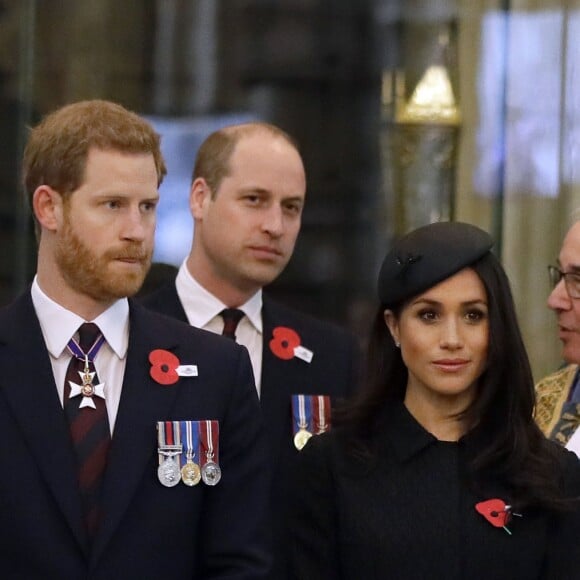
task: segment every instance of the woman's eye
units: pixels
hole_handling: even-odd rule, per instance
[[[437,318],[437,314],[435,311],[431,310],[423,310],[425,311],[420,311],[418,314],[420,319],[428,322],[435,321]]]
[[[467,311],[466,317],[468,321],[473,322],[477,322],[484,319],[486,317],[486,313],[480,310],[472,310],[468,312]]]

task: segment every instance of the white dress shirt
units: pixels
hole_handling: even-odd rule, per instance
[[[224,322],[219,312],[228,307],[199,284],[190,273],[184,260],[176,277],[176,289],[190,325],[219,334],[223,332]],[[246,347],[249,353],[253,369],[258,395],[260,395],[262,358],[263,330],[261,313],[262,307],[262,290],[255,294],[244,304],[238,307],[245,315],[240,321],[236,330],[236,342]]]
[[[110,428],[113,431],[119,405],[125,368],[129,334],[129,307],[127,299],[121,299],[92,321],[87,321],[56,303],[43,292],[35,276],[31,290],[32,300],[49,354],[59,398],[63,405],[64,383],[69,362],[72,356],[66,347],[71,338],[75,336],[80,325],[86,322],[92,322],[98,325],[106,340],[95,357],[94,364],[100,383],[104,383],[105,398]]]

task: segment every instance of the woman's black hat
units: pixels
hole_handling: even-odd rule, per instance
[[[394,305],[412,298],[477,261],[493,248],[493,240],[488,233],[471,224],[459,222],[439,222],[420,227],[402,237],[395,242],[383,261],[378,280],[378,293],[381,303],[385,305]]]

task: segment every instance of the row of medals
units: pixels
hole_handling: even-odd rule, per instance
[[[294,445],[298,451],[302,450],[310,438],[315,434],[319,434],[324,433],[329,430],[330,424],[326,422],[324,416],[323,416],[316,430],[316,421],[314,425],[315,429],[309,430],[310,426],[306,420],[299,418],[297,421],[298,430],[295,434],[293,439]]]
[[[158,450],[159,454],[163,456],[163,460],[160,464],[157,471],[159,480],[161,484],[167,487],[172,487],[176,485],[182,480],[185,485],[194,486],[198,484],[202,481],[209,486],[215,486],[221,480],[221,470],[218,464],[212,460],[212,456],[208,454],[206,463],[201,468],[198,464],[194,462],[192,454],[188,451],[186,463],[180,469],[180,464],[179,457],[182,452],[181,446],[167,446]]]

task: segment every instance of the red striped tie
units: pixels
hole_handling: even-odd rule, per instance
[[[232,308],[228,308],[221,311],[220,314],[224,321],[224,327],[222,333],[223,336],[226,336],[234,340],[235,340],[235,333],[237,326],[244,314],[242,310]]]
[[[64,405],[77,458],[78,482],[85,522],[89,537],[93,537],[101,519],[100,506],[102,482],[111,440],[105,400],[91,392],[94,386],[99,385],[93,362],[96,352],[103,342],[99,328],[94,323],[84,323],[79,329],[79,337],[78,346],[83,353],[76,352],[69,364],[66,375],[64,393]],[[79,395],[70,397],[72,387],[76,392],[84,383],[85,387]],[[90,381],[90,376],[85,374],[87,370],[91,373],[95,373]]]

